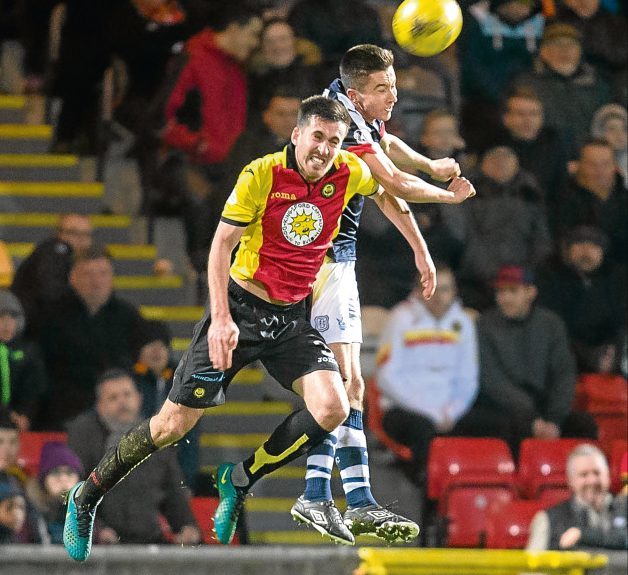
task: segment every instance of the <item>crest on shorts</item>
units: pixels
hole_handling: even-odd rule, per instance
[[[198,387],[194,389],[193,392],[194,397],[200,399],[204,397],[205,393],[205,389],[201,387]]]
[[[325,198],[330,198],[335,193],[336,189],[336,187],[334,183],[328,183],[323,186],[323,187],[321,191],[321,195]]]
[[[316,316],[314,319],[314,326],[319,332],[323,332],[328,330],[329,328],[329,316],[325,315],[323,316]]]
[[[323,215],[318,207],[308,202],[300,202],[289,207],[286,211],[281,223],[282,232],[287,241],[296,246],[301,247],[309,244],[316,240],[320,234],[323,228]]]

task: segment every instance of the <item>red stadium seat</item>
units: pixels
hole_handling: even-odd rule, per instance
[[[197,523],[201,531],[202,537],[203,544],[219,544],[213,529],[213,518],[220,500],[216,497],[192,497],[190,501],[190,506],[195,517]],[[239,541],[237,532],[231,544],[232,545],[238,545]]]
[[[571,497],[571,492],[567,485],[546,486],[542,489],[537,500],[547,508],[567,500]]]
[[[585,439],[570,438],[551,440],[528,438],[521,442],[519,461],[519,482],[523,495],[529,499],[536,499],[540,497],[543,490],[550,489],[563,488],[567,487],[566,476],[566,463],[569,453],[578,445],[585,443],[595,444],[596,443]]]
[[[445,514],[447,521],[447,546],[452,547],[484,547],[487,511],[494,505],[503,505],[513,500],[514,494],[512,490],[502,487],[489,486],[487,487],[470,487],[458,488],[451,492],[447,501],[447,509]]]
[[[515,466],[508,446],[503,440],[492,438],[460,438],[438,437],[431,442],[428,460],[428,499],[442,501],[449,490],[456,487],[481,486],[498,486],[515,489]]]
[[[582,374],[579,379],[576,388],[576,406],[581,409],[593,414],[621,414],[625,416],[628,412],[628,383],[626,379],[618,375],[604,374]]]
[[[537,501],[514,500],[505,504],[489,508],[486,519],[486,547],[490,549],[522,549],[526,546],[529,535],[531,521],[537,512],[547,507],[543,502]]]
[[[26,431],[20,433],[20,447],[17,460],[18,464],[30,475],[37,475],[38,471],[42,447],[46,442],[57,441],[67,442],[67,433],[63,432],[36,432]]]
[[[628,451],[628,441],[625,439],[617,439],[612,442],[607,452],[608,457],[611,481],[611,489],[613,493],[618,493],[622,486],[622,461]]]
[[[397,456],[401,461],[412,461],[412,452],[408,447],[392,439],[385,431],[382,424],[383,414],[379,404],[380,392],[376,384],[375,378],[370,378],[366,384],[367,425],[369,430],[373,432],[380,443],[381,443]]]

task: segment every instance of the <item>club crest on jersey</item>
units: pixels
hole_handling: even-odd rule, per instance
[[[281,226],[283,234],[287,241],[296,246],[301,247],[309,244],[316,240],[320,234],[323,228],[323,215],[318,207],[308,202],[300,202],[289,207],[283,217]]]
[[[356,142],[360,144],[368,143],[368,139],[361,129],[358,129],[354,131],[354,137]]]
[[[336,189],[336,185],[332,183],[328,183],[323,186],[323,187],[321,191],[321,195],[325,198],[330,198],[335,193]]]

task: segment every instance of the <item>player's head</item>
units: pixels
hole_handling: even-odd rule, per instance
[[[328,172],[341,149],[342,142],[347,134],[350,123],[350,118],[346,109],[340,102],[320,96],[312,96],[301,103],[296,126],[293,130],[291,140],[295,147],[295,154],[300,173],[307,181],[317,181]]]
[[[394,106],[397,100],[396,75],[393,67],[394,57],[391,51],[371,44],[356,45],[346,52],[340,63],[340,77],[349,98],[367,121],[371,122],[376,119],[384,121],[389,120]]]

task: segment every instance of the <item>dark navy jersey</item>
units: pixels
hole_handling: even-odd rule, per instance
[[[367,153],[374,153],[373,143],[378,145],[385,133],[384,122],[375,119],[372,124],[368,124],[347,96],[344,87],[338,78],[322,93],[326,97],[340,101],[347,109],[351,118],[351,125],[342,145],[343,148],[360,156]],[[364,196],[353,196],[342,213],[339,231],[328,253],[336,262],[356,260],[356,250],[357,234],[364,201]]]

